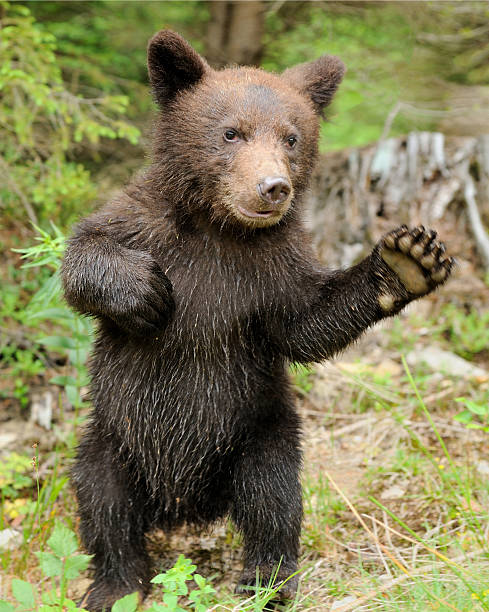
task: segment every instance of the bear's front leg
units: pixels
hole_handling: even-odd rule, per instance
[[[242,452],[238,452],[233,481],[234,492],[232,518],[244,537],[244,568],[235,592],[252,594],[258,578],[262,586],[267,586],[273,578],[274,586],[286,580],[278,593],[278,598],[293,599],[298,585],[298,575],[288,578],[297,571],[297,565],[302,514],[302,504],[299,474],[301,459],[298,418],[291,408],[289,416],[277,409],[275,423],[264,422],[249,440]]]
[[[154,333],[166,325],[174,310],[171,282],[147,251],[128,248],[119,243],[114,235],[108,233],[101,219],[97,223],[87,218],[77,229],[73,237],[69,240],[62,268],[62,277],[65,296],[69,304],[83,314],[94,315],[113,322],[121,329],[130,334],[140,336]]]
[[[309,294],[308,302],[300,303],[283,317],[275,317],[269,322],[270,336],[274,347],[291,361],[308,363],[330,358],[356,340],[367,328],[383,318],[396,314],[410,302],[427,294],[446,281],[454,264],[453,257],[446,256],[444,244],[436,241],[436,233],[421,226],[409,230],[405,225],[385,235],[367,258],[349,269],[332,271],[326,270],[305,275],[301,294]]]

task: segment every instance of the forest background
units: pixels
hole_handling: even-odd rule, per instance
[[[348,156],[352,150],[415,132],[442,132],[445,138],[467,138],[489,133],[489,2],[198,2],[99,2],[0,2],[0,231],[2,280],[0,290],[0,552],[1,556],[0,609],[63,609],[79,594],[89,560],[78,552],[71,530],[76,530],[76,513],[67,477],[80,427],[88,411],[86,361],[93,332],[89,321],[72,314],[61,299],[57,272],[70,226],[121,187],[145,162],[155,107],[148,92],[145,43],[156,30],[168,27],[180,32],[216,67],[230,63],[253,64],[275,72],[330,52],[344,59],[348,73],[321,129],[321,152]],[[350,485],[338,493],[334,480],[321,476],[331,457],[318,450],[318,461],[305,476],[306,515],[303,546],[306,572],[296,609],[354,609],[411,609],[489,609],[487,519],[489,466],[479,449],[487,448],[489,431],[488,385],[485,374],[489,366],[489,318],[483,261],[472,243],[469,256],[471,281],[460,299],[446,293],[420,319],[416,312],[380,332],[374,346],[384,349],[379,362],[361,369],[353,356],[341,374],[328,372],[328,391],[324,392],[323,370],[295,370],[295,381],[310,438],[337,457],[341,445]],[[240,603],[231,596],[225,576],[238,564],[236,537],[228,525],[212,544],[226,562],[216,570],[216,558],[186,533],[169,547],[166,567],[172,566],[180,549],[214,575],[218,594],[206,583],[190,582],[193,572],[183,563],[163,589],[167,607],[261,609],[274,590],[260,592],[253,602]],[[433,375],[425,365],[415,364],[412,372],[399,355],[413,349],[415,336],[422,336],[476,368],[460,379],[460,371]],[[374,523],[367,527],[357,507],[372,517],[379,506],[367,498],[372,490],[392,491],[384,499],[403,500],[409,472],[414,478],[410,501],[382,511],[404,535],[394,535],[390,526],[380,538]],[[376,463],[384,429],[397,444],[386,450],[390,459],[383,467]],[[348,452],[348,445],[366,447],[361,461]],[[482,220],[487,224],[488,202],[481,202]],[[352,419],[351,425],[333,416],[340,412]],[[187,584],[194,584],[194,600],[188,598]],[[429,411],[425,397],[438,397]],[[340,420],[342,435],[330,434]],[[467,443],[476,455],[466,455]]]

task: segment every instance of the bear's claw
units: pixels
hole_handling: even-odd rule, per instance
[[[433,230],[428,230],[421,225],[411,229],[404,225],[385,235],[380,244],[380,254],[385,263],[395,272],[408,292],[417,296],[424,295],[447,280],[455,262],[454,258],[445,255],[446,249],[444,244],[436,240],[437,233]]]

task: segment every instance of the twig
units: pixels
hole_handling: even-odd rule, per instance
[[[476,243],[482,259],[487,270],[489,270],[489,238],[483,226],[475,198],[475,194],[476,192],[474,182],[468,171],[467,174],[464,193],[464,195],[466,202],[469,221]]]
[[[386,120],[384,124],[383,130],[378,142],[378,145],[384,141],[387,137],[390,132],[393,122],[398,114],[402,107],[402,103],[398,100],[389,112],[387,116]]]

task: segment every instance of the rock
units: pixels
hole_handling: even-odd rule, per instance
[[[473,378],[480,382],[484,382],[489,380],[489,372],[450,352],[434,347],[428,347],[413,351],[406,356],[406,360],[409,366],[415,366],[421,363],[425,363],[429,368],[435,371],[440,371],[448,375],[465,378]]]
[[[381,495],[381,499],[397,499],[401,498],[405,495],[406,491],[402,488],[396,485],[394,485],[383,491]]]
[[[477,463],[476,467],[476,470],[481,474],[486,476],[489,475],[489,462],[485,460],[481,460]]]
[[[17,438],[16,434],[12,432],[7,432],[5,433],[0,433],[0,450],[8,448],[11,444],[16,442]]]
[[[23,541],[23,537],[21,533],[13,529],[6,529],[0,530],[0,550],[12,550],[19,547]]]
[[[340,600],[334,601],[330,609],[332,611],[336,610],[340,610],[342,607],[355,602],[357,598],[354,596],[348,596]]]
[[[31,415],[30,420],[35,423],[48,430],[51,429],[51,425],[53,409],[53,395],[51,391],[47,390],[40,393],[33,394],[31,398]]]

